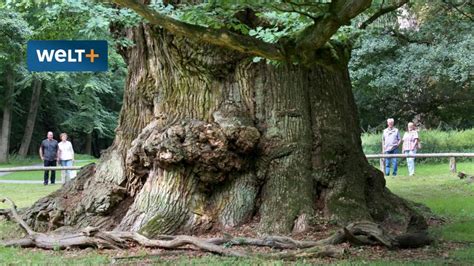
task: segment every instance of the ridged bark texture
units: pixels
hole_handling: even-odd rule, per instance
[[[403,230],[410,226],[425,227],[425,222],[407,202],[388,192],[382,174],[369,165],[362,152],[356,107],[352,94],[344,51],[334,50],[334,61],[324,65],[306,65],[254,63],[244,55],[170,35],[162,30],[143,25],[128,31],[129,37],[135,41],[135,46],[127,51],[129,70],[123,105],[115,142],[104,156],[95,173],[83,173],[79,179],[31,208],[26,215],[31,225],[40,228],[53,228],[64,225],[72,226],[91,225],[137,231],[149,236],[182,232],[197,233],[213,229],[233,228],[249,222],[258,223],[257,230],[264,233],[285,234],[307,230],[314,218],[332,219],[340,224],[356,220],[369,220],[384,223],[394,229]],[[53,224],[52,218],[40,220],[34,216],[44,212],[49,217],[58,217]],[[62,201],[60,195],[75,197],[75,201]]]

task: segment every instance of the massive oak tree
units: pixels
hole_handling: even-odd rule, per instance
[[[38,201],[24,216],[35,230],[46,230],[66,225],[77,227],[91,225],[103,228],[138,231],[150,237],[165,233],[198,233],[213,229],[224,230],[252,222],[258,232],[285,234],[306,230],[320,218],[343,224],[350,221],[371,220],[398,230],[426,226],[424,219],[413,208],[410,203],[394,195],[386,188],[383,174],[369,164],[362,151],[358,117],[347,66],[351,47],[330,40],[340,27],[368,8],[372,2],[367,0],[335,1],[314,5],[324,10],[322,15],[312,17],[313,22],[297,34],[271,43],[231,30],[193,25],[156,12],[145,3],[133,0],[115,0],[122,7],[131,8],[147,21],[123,32],[135,44],[123,52],[128,64],[128,74],[122,109],[114,143],[103,155],[96,168],[88,167],[71,183],[49,196]],[[260,22],[251,10],[246,9],[243,22],[255,28]],[[255,56],[271,60],[271,63],[252,60]],[[298,3],[294,11],[303,14]]]

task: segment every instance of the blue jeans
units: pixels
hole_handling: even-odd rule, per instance
[[[409,176],[413,176],[415,171],[415,158],[407,158],[407,164],[408,168]],[[405,154],[410,155],[416,154],[416,150],[413,150],[409,151],[404,151]]]
[[[385,175],[388,176],[390,175],[390,170],[391,164],[393,167],[393,176],[396,176],[397,174],[398,167],[397,162],[397,158],[385,158]],[[391,151],[387,151],[383,153],[385,154],[398,154],[398,148]]]
[[[71,174],[72,170],[65,170],[65,178],[64,183],[66,183],[70,181]],[[60,160],[61,167],[62,166],[72,166],[72,160]]]

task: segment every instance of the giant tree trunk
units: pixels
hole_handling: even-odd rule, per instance
[[[35,78],[32,84],[32,92],[30,105],[24,133],[21,144],[18,154],[23,157],[27,155],[31,141],[32,136],[34,129],[38,109],[40,102],[40,96],[42,84],[42,80],[38,78]]]
[[[10,135],[12,116],[13,103],[14,83],[14,76],[12,68],[5,70],[6,75],[5,79],[6,79],[5,93],[4,97],[5,101],[3,111],[3,115],[1,131],[0,146],[0,162],[7,162],[9,154],[9,147]]]
[[[325,65],[311,65],[252,63],[251,58],[219,48],[189,41],[145,25],[132,29],[128,35],[137,43],[128,53],[129,72],[117,134],[113,145],[103,156],[96,170],[89,168],[81,172],[74,182],[36,203],[25,215],[35,230],[45,230],[64,225],[77,226],[92,225],[110,229],[139,231],[148,236],[166,233],[189,232],[196,233],[212,229],[224,229],[254,222],[260,232],[285,234],[305,230],[315,218],[328,219],[341,223],[357,220],[369,220],[382,223],[395,229],[404,230],[409,226],[425,227],[424,219],[415,212],[407,202],[392,194],[386,187],[382,173],[369,165],[362,151],[357,113],[347,67],[347,57],[340,48],[332,51],[334,58]]]

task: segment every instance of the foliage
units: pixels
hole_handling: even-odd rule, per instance
[[[65,72],[31,73],[24,71],[19,75],[16,85],[18,97],[14,103],[15,113],[11,138],[13,151],[19,148],[25,121],[30,103],[31,87],[35,79],[42,79],[44,84],[36,129],[33,138],[32,145],[36,147],[38,142],[43,138],[46,131],[51,130],[55,132],[68,132],[78,150],[85,146],[85,134],[93,133],[94,139],[101,139],[103,144],[96,149],[106,148],[113,138],[121,104],[121,100],[126,74],[126,66],[122,58],[117,52],[116,47],[126,46],[131,44],[122,38],[113,38],[109,28],[112,23],[127,23],[128,17],[121,17],[128,12],[123,11],[119,12],[109,6],[98,4],[92,1],[75,1],[71,0],[57,1],[40,1],[10,0],[2,3],[6,12],[19,14],[13,20],[12,25],[16,24],[25,30],[32,28],[29,36],[18,41],[23,48],[27,39],[39,39],[43,40],[54,39],[106,39],[109,43],[109,71],[102,73],[69,73]],[[11,52],[0,46],[0,53],[12,54],[22,57],[20,50]],[[24,63],[16,65],[25,67]]]
[[[433,2],[420,1],[405,10],[409,13],[411,25],[403,27],[402,19],[407,19],[399,12],[398,21],[375,26],[361,36],[352,57],[350,67],[356,101],[359,107],[363,128],[382,128],[386,118],[391,117],[404,121],[415,119],[417,123],[429,128],[441,126],[445,128],[471,128],[474,124],[474,87],[472,83],[474,64],[472,21],[461,13],[449,8],[448,4],[437,1]],[[463,8],[469,8],[468,4]]]
[[[13,64],[20,60],[25,49],[25,43],[31,35],[31,31],[29,26],[23,18],[18,13],[6,10],[0,10],[0,15],[2,19],[0,21],[0,65]]]
[[[294,2],[282,0],[272,1],[240,1],[236,0],[214,1],[205,1],[199,4],[179,4],[174,6],[170,4],[165,5],[160,0],[151,2],[150,6],[159,12],[184,22],[216,29],[227,29],[241,34],[255,37],[269,43],[274,43],[284,38],[293,38],[299,32],[312,23],[314,18],[322,16],[327,12],[328,1],[296,1]]]
[[[4,105],[6,100],[14,100],[17,95],[22,91],[18,89],[13,91],[13,95],[9,95],[12,99],[8,99],[4,96],[5,84],[5,77],[8,71],[15,76],[17,73],[21,74],[26,72],[24,68],[19,64],[25,56],[25,43],[32,34],[31,30],[29,26],[19,13],[12,11],[0,9],[0,76],[0,95],[3,95],[0,99],[0,108]]]

